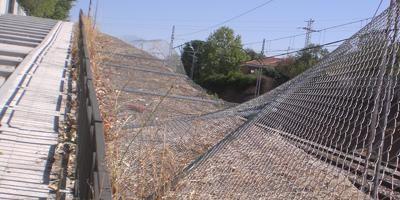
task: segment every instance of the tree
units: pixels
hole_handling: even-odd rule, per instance
[[[251,60],[262,59],[260,58],[265,58],[265,56],[260,53],[255,52],[253,49],[247,48],[246,47],[245,51],[248,56],[249,56]]]
[[[290,79],[300,74],[311,67],[318,63],[321,58],[329,53],[329,51],[317,45],[310,45],[309,49],[302,51],[298,52],[295,56],[287,58],[287,62],[283,62],[279,65],[277,67],[278,71],[284,75],[290,78]]]
[[[194,81],[210,91],[216,93],[225,91],[228,88],[232,89],[242,90],[251,85],[255,85],[256,80],[254,76],[244,74],[239,70],[240,64],[249,59],[248,55],[242,47],[241,38],[239,35],[235,35],[233,30],[227,27],[222,27],[210,35],[206,41],[195,40],[185,44],[181,57],[186,73],[191,76],[194,51],[196,56],[193,78]]]
[[[38,17],[49,18],[59,20],[64,20],[68,18],[70,9],[72,8],[72,5],[75,0],[18,0],[18,2],[24,9],[29,15]]]
[[[228,75],[229,72],[235,72],[239,71],[240,64],[249,59],[248,55],[246,53],[243,49],[241,41],[241,37],[239,35],[235,35],[233,30],[227,27],[221,27],[209,36],[204,46],[204,50],[201,55],[202,59],[202,63],[200,71],[200,78],[203,79],[211,75],[219,74],[224,75]]]
[[[72,7],[72,5],[73,1],[69,0],[58,0],[56,5],[55,8],[54,12],[52,16],[53,19],[58,19],[63,20],[68,18],[69,17],[69,13]]]
[[[186,43],[183,49],[183,52],[181,56],[181,60],[185,70],[186,74],[190,77],[192,72],[192,67],[194,68],[193,77],[194,81],[195,80],[199,78],[200,68],[202,64],[201,62],[202,58],[201,58],[204,52],[204,46],[206,42],[199,40],[194,40],[187,43]],[[194,66],[192,65],[193,59],[194,57],[195,59]]]

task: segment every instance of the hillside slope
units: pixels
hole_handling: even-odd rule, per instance
[[[174,131],[177,127],[168,125],[168,122],[184,119],[194,118],[199,115],[219,110],[228,106],[223,102],[208,95],[189,80],[186,75],[176,73],[161,60],[116,38],[103,34],[99,34],[96,39],[94,55],[96,59],[94,74],[97,80],[96,82],[97,92],[103,117],[105,121],[107,136],[108,158],[108,165],[112,173],[113,183],[116,195],[128,197],[141,198],[150,195],[164,184],[168,182],[187,165],[224,137],[228,133],[244,122],[239,118],[233,118],[219,119],[210,124],[200,119],[191,121],[186,124],[182,123],[179,126],[180,131]],[[230,124],[230,126],[221,126],[224,124]]]

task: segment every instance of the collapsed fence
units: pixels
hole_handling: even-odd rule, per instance
[[[272,91],[255,99],[235,107],[193,118],[184,117],[177,119],[154,123],[132,129],[135,137],[124,151],[127,156],[122,161],[131,167],[123,173],[130,175],[125,178],[132,181],[129,194],[141,198],[147,197],[152,198],[188,199],[194,197],[200,199],[257,199],[261,198],[280,199],[354,199],[400,199],[400,179],[399,156],[400,151],[399,102],[400,93],[399,82],[399,48],[400,40],[398,31],[400,15],[400,6],[396,1],[392,1],[391,6],[324,58],[314,67]]]
[[[215,146],[184,170],[184,175],[178,183],[178,196],[188,197],[189,191],[203,195],[211,193],[219,197],[232,197],[232,192],[241,197],[252,198],[265,197],[286,198],[290,197],[301,198],[326,198],[330,196],[338,198],[365,198],[365,194],[375,199],[382,198],[399,199],[400,184],[398,163],[400,146],[399,127],[399,64],[398,60],[399,52],[399,5],[394,0],[390,7],[311,69],[263,97],[246,103],[250,107],[260,103],[264,104],[256,116],[228,135],[229,139]],[[364,194],[353,190],[349,183],[359,188]],[[297,148],[309,153],[304,156]],[[250,158],[244,159],[242,154],[247,154]],[[195,185],[190,181],[196,180]]]
[[[77,177],[75,185],[75,195],[81,199],[97,199],[108,200],[112,199],[110,180],[105,165],[105,146],[103,126],[103,122],[101,118],[93,82],[93,77],[87,42],[87,28],[84,22],[84,17],[82,11],[80,12],[79,27],[79,64],[80,64],[78,72],[78,105],[77,128],[78,143],[77,148],[77,169],[76,171]]]
[[[125,186],[127,195],[132,198],[150,198],[162,197],[168,199],[258,199],[262,198],[277,199],[400,199],[400,179],[399,156],[400,151],[399,102],[400,93],[399,82],[399,48],[400,40],[398,32],[400,13],[400,5],[393,0],[390,7],[328,55],[319,63],[304,73],[268,93],[246,103],[230,108],[198,117],[186,117],[160,122],[149,123],[144,126],[133,126],[122,140],[121,151],[124,155],[119,162],[129,167],[123,171]],[[79,187],[83,193],[89,191],[89,184],[93,187],[96,194],[105,194],[111,197],[110,193],[97,193],[101,190],[109,191],[107,180],[102,162],[104,150],[88,145],[89,151],[79,151],[78,163],[91,163],[78,169]],[[79,102],[90,102],[88,108],[84,107],[80,111],[79,116],[85,116],[81,126],[87,128],[80,134],[89,133],[87,124],[97,124],[91,130],[100,127],[101,119],[91,115],[98,113],[96,104],[88,59],[86,45],[82,39],[82,63],[86,63],[80,78],[80,88],[84,88]],[[93,138],[97,138],[101,148],[101,129],[97,129],[85,140],[89,143],[80,141],[81,149],[86,144],[94,145]]]

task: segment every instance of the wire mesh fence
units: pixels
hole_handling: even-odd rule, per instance
[[[392,1],[391,6],[324,58],[315,66],[270,92],[248,102],[218,111],[199,116],[174,116],[173,119],[153,120],[152,116],[157,114],[157,110],[164,102],[179,105],[178,100],[166,97],[172,94],[168,91],[160,92],[161,99],[154,110],[144,120],[143,125],[133,124],[125,126],[125,132],[116,146],[119,148],[113,163],[116,167],[127,166],[115,172],[121,179],[116,181],[124,195],[132,198],[199,199],[394,199],[400,199],[400,178],[399,157],[400,150],[399,103],[399,36],[398,32],[400,7],[396,1]],[[145,77],[144,73],[158,74],[169,78],[171,73],[159,72],[157,67],[151,67],[145,70],[141,69],[138,76]],[[186,77],[172,76],[182,82]],[[164,87],[154,86],[158,89],[168,89]]]
[[[191,135],[190,129],[196,120],[204,120],[208,124],[223,119],[232,119],[239,116],[247,118],[246,123],[235,122],[235,126],[230,125],[228,129],[219,124],[213,127],[212,131],[223,132],[224,138],[176,175],[171,184],[164,184],[152,197],[160,196],[173,199],[293,199],[363,199],[367,198],[380,199],[400,199],[399,160],[400,141],[399,130],[399,64],[398,60],[399,52],[399,4],[393,1],[390,7],[327,56],[318,64],[304,73],[269,93],[239,106],[193,119],[184,119],[165,122],[155,126],[167,128],[168,138],[178,139],[177,135]],[[202,127],[203,134],[209,136],[214,134]]]

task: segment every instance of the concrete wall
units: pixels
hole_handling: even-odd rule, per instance
[[[10,0],[0,0],[0,15],[4,14],[8,12],[8,1]]]
[[[11,13],[7,12],[9,11],[9,7],[13,4],[11,2],[14,0],[0,0],[0,15],[8,14],[23,15],[25,16],[26,14],[22,8],[21,8],[17,2],[15,2],[13,10],[13,12]]]

